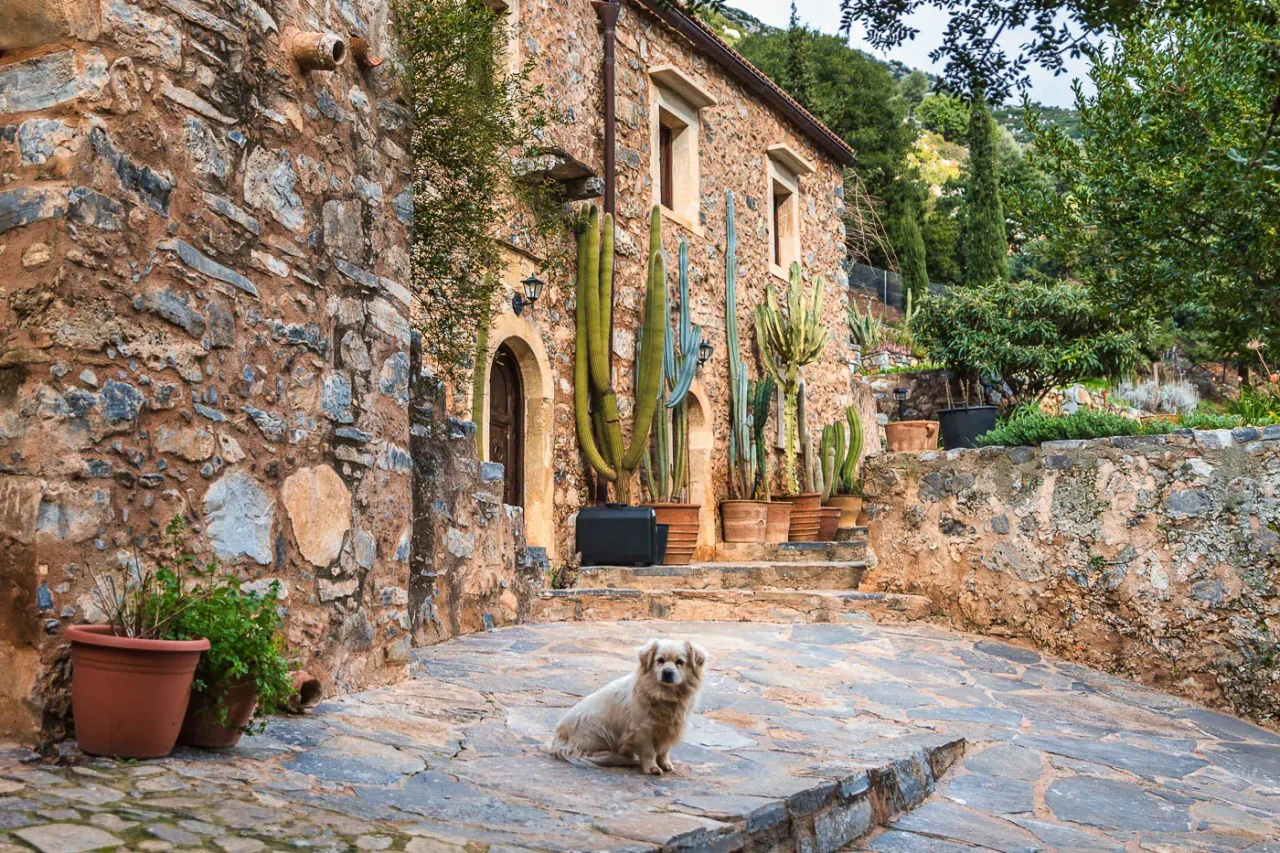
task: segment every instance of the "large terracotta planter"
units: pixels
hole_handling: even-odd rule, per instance
[[[657,525],[665,525],[669,527],[665,565],[685,565],[690,562],[697,545],[700,524],[699,520],[700,504],[661,503],[648,505],[655,511]]]
[[[885,426],[888,450],[892,452],[918,452],[936,450],[938,442],[939,422],[933,421],[916,420],[891,422]]]
[[[767,511],[765,537],[765,543],[780,543],[787,542],[789,538],[790,521],[793,508],[791,503],[779,500],[767,502]]]
[[[257,687],[251,680],[236,683],[227,689],[220,690],[216,688],[192,695],[179,735],[178,742],[184,745],[210,749],[233,748],[240,740],[243,728],[249,723],[257,704]],[[221,723],[217,708],[217,700],[220,694],[225,705],[227,724]]]
[[[207,639],[184,641],[146,640],[114,636],[111,625],[70,626],[67,630],[72,652],[72,704],[78,747],[88,754],[144,759],[167,756],[174,747],[188,705],[194,673],[201,653],[211,647]]]
[[[792,504],[792,509],[789,532],[789,541],[816,541],[819,533],[821,510],[821,492],[810,492],[781,499],[788,501]]]
[[[862,510],[863,500],[862,496],[846,495],[833,495],[828,501],[827,506],[839,508],[840,512],[837,529],[846,529],[858,526],[858,519]]]
[[[818,540],[824,542],[835,542],[841,513],[839,507],[829,506],[822,506],[820,510],[820,519]]]
[[[719,502],[722,518],[723,541],[730,543],[764,543],[765,537],[769,504],[761,501],[727,500]]]

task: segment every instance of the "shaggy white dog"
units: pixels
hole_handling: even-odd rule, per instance
[[[550,748],[553,755],[572,763],[599,766],[639,766],[644,773],[657,775],[674,770],[668,754],[680,741],[702,679],[707,657],[705,652],[690,641],[652,639],[639,650],[639,665],[636,672],[613,681],[580,701],[559,722]]]

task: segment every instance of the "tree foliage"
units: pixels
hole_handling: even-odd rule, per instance
[[[970,177],[967,197],[966,274],[966,284],[970,286],[985,285],[1006,277],[1008,247],[1003,207],[1000,192],[998,137],[997,128],[991,118],[983,89],[974,89],[970,104],[969,151],[969,167]]]
[[[531,153],[537,135],[549,120],[540,90],[528,85],[528,69],[509,74],[505,28],[494,25],[496,12],[479,0],[449,0],[423,3],[397,0],[393,7],[393,23],[400,50],[400,80],[409,113],[411,155],[414,163],[411,271],[415,306],[413,322],[421,333],[427,353],[448,378],[460,380],[471,363],[478,325],[487,321],[497,273],[503,258],[498,229],[513,197],[529,196],[526,188],[511,179],[512,158]]]
[[[1089,378],[1114,378],[1129,374],[1145,362],[1144,346],[1151,332],[1148,324],[1134,330],[1121,324],[1112,314],[1095,304],[1087,287],[1064,282],[1042,283],[996,281],[988,285],[953,289],[946,295],[928,295],[922,302],[913,326],[913,332],[929,353],[931,359],[944,365],[959,378],[1003,377],[1018,404],[1039,402],[1051,388]]]
[[[929,280],[924,243],[919,225],[920,215],[919,211],[923,201],[920,183],[909,175],[889,185],[886,208],[889,212],[884,224],[890,240],[896,251],[903,287],[919,298],[927,291]]]
[[[1075,92],[1084,139],[1078,143],[1031,112],[1034,161],[1054,179],[1053,185],[1032,193],[1026,207],[1039,217],[1033,225],[1051,241],[1060,261],[1091,277],[1116,312],[1200,316],[1221,354],[1241,353],[1244,342],[1257,336],[1280,348],[1280,160],[1274,143],[1280,106],[1280,27],[1271,6],[1249,0],[1238,0],[1214,8],[1180,13],[1157,11],[1146,28],[1126,34],[1111,50],[1098,53],[1090,76],[1098,93],[1087,97],[1079,86]]]
[[[946,93],[937,93],[926,96],[920,103],[915,112],[916,119],[922,127],[940,134],[950,142],[963,141],[967,138],[970,121],[969,106],[965,101],[954,95]]]

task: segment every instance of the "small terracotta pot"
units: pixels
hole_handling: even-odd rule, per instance
[[[821,512],[821,492],[810,492],[781,499],[792,503],[792,510],[789,531],[789,541],[816,541],[818,537]]]
[[[818,541],[827,542],[834,542],[836,538],[841,512],[840,507],[830,506],[823,506],[820,510],[820,521],[818,537]]]
[[[192,695],[179,736],[178,742],[184,745],[209,749],[218,749],[234,747],[242,737],[242,730],[250,721],[257,704],[257,687],[251,680],[238,682],[225,689],[214,688]],[[225,705],[227,724],[221,723],[217,708],[219,695]]]
[[[939,422],[916,420],[891,422],[885,426],[888,450],[892,452],[923,452],[937,449],[939,429]]]
[[[72,652],[72,704],[78,746],[84,753],[137,759],[164,757],[173,750],[189,701],[194,673],[202,652],[211,646],[207,639],[184,641],[147,640],[115,636],[111,625],[70,626],[67,630]]]
[[[295,714],[300,714],[309,712],[317,706],[323,697],[323,688],[321,682],[308,672],[304,671],[295,671],[290,675],[294,692],[288,703],[288,712]]]
[[[722,518],[723,540],[728,543],[763,543],[765,539],[769,504],[765,502],[736,500],[720,501],[720,507]]]
[[[697,546],[700,524],[699,520],[700,504],[660,503],[648,505],[654,509],[657,524],[669,526],[665,565],[685,565],[689,563]]]
[[[862,496],[846,495],[833,495],[828,501],[827,506],[836,507],[841,510],[838,525],[838,529],[846,529],[858,526],[858,519],[862,511],[863,501]]]
[[[767,506],[767,511],[765,537],[765,543],[782,543],[788,541],[790,522],[793,507],[791,503],[784,501],[768,501]]]

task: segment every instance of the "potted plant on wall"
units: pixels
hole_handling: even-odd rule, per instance
[[[760,498],[759,471],[767,465],[767,459],[758,458],[754,432],[756,423],[764,421],[753,418],[761,383],[750,382],[741,354],[736,303],[737,257],[736,219],[733,194],[730,190],[726,194],[726,236],[725,315],[727,358],[729,371],[730,411],[728,478],[729,499],[720,502],[723,541],[730,543],[759,543],[765,541],[770,501]],[[766,421],[773,387],[772,379],[767,377],[768,389],[763,402]]]
[[[181,744],[203,748],[225,748],[235,746],[243,733],[252,730],[252,721],[286,709],[295,691],[281,633],[280,584],[274,580],[265,594],[244,589],[239,579],[231,575],[215,577],[216,563],[204,568],[197,583],[207,586],[207,593],[200,596],[197,604],[183,612],[176,620],[179,632],[206,637],[211,644],[196,668],[192,697],[178,738]]]
[[[815,281],[811,300],[804,297],[799,264],[792,262],[785,311],[781,309],[773,288],[767,288],[767,303],[757,306],[755,315],[757,338],[761,359],[783,393],[784,459],[784,484],[793,503],[792,522],[792,539],[816,535],[816,518],[811,517],[820,507],[820,493],[810,491],[801,495],[797,475],[798,415],[801,385],[801,368],[821,357],[829,331],[820,323],[824,282],[819,276]]]
[[[630,507],[631,484],[647,449],[663,383],[663,340],[669,320],[666,295],[666,272],[661,246],[660,209],[655,205],[651,218],[648,270],[631,439],[624,445],[620,411],[613,381],[610,333],[614,271],[614,224],[612,215],[601,216],[592,204],[579,224],[574,383],[573,387],[576,431],[581,452],[598,476],[612,485],[614,497],[621,506],[586,507],[578,513],[576,524],[576,548],[585,564],[652,564],[659,546],[659,531],[652,508]]]
[[[823,456],[833,454],[833,472],[827,483],[828,489],[827,505],[838,509],[837,538],[841,537],[838,531],[857,528],[863,502],[861,480],[856,476],[864,442],[862,423],[855,406],[850,406],[845,409],[848,432],[847,439],[844,425],[837,422],[828,426],[829,433],[824,429]]]
[[[79,749],[89,754],[141,759],[168,756],[175,744],[188,706],[194,674],[202,652],[210,648],[209,639],[180,632],[179,621],[187,611],[198,605],[205,590],[187,590],[172,566],[144,569],[136,555],[125,578],[105,576],[90,568],[94,584],[93,594],[108,620],[103,624],[70,626],[66,632],[71,643],[73,716]],[[170,536],[179,535],[177,523],[169,525]]]
[[[654,421],[652,446],[645,452],[643,470],[647,488],[653,500],[656,523],[668,527],[665,563],[669,565],[689,564],[695,551],[700,527],[700,504],[677,501],[682,493],[687,497],[689,486],[689,429],[687,397],[698,363],[702,328],[691,323],[688,272],[688,243],[681,239],[678,260],[678,276],[680,295],[678,334],[679,351],[668,324],[664,319],[663,360],[665,380]],[[643,362],[644,328],[637,330],[637,365]]]

